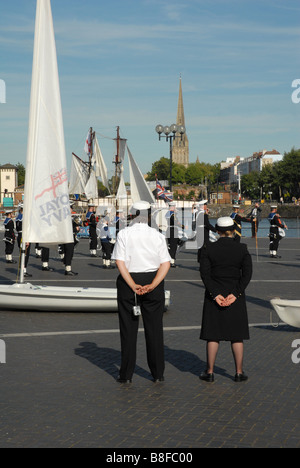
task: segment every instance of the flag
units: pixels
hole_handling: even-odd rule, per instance
[[[89,130],[86,140],[85,144],[84,151],[89,155],[91,151],[91,143],[92,141],[91,130]]]
[[[160,183],[156,176],[156,183],[157,197],[166,201],[166,202],[170,202],[173,201],[173,194],[165,189]]]

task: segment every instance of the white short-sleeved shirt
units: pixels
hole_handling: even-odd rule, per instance
[[[124,229],[119,232],[112,256],[113,260],[117,260],[124,261],[127,269],[131,273],[153,272],[158,270],[163,263],[170,262],[171,260],[164,236],[154,229],[143,223],[137,223]]]

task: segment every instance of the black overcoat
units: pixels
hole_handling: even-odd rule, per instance
[[[200,262],[200,269],[201,277],[206,288],[204,304],[201,334],[200,338],[204,340],[213,341],[241,341],[249,339],[249,328],[246,304],[245,291],[252,277],[252,259],[245,244],[234,242],[234,239],[230,237],[221,237],[217,242],[210,244],[202,250]],[[219,295],[221,295],[226,298],[230,294],[234,294],[238,299],[229,307],[220,307],[214,299]]]

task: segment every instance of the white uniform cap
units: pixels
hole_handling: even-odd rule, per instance
[[[199,202],[198,203],[199,206],[204,205],[208,203],[208,200],[203,200]]]
[[[132,206],[130,211],[134,210],[135,211],[142,211],[149,210],[151,207],[150,203],[145,201],[139,201],[135,203]]]
[[[230,217],[222,217],[217,220],[216,229],[220,231],[234,230],[234,222],[232,218]]]
[[[233,204],[233,208],[240,209],[240,205],[235,204],[234,206]]]

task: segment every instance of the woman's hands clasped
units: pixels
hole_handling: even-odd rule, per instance
[[[220,307],[227,307],[231,305],[235,302],[237,298],[233,294],[229,294],[225,299],[222,295],[218,295],[215,299],[215,300]]]

